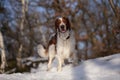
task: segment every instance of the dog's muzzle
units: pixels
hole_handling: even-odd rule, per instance
[[[60,32],[64,33],[65,31],[66,33],[66,26],[65,25],[61,25],[60,28]]]

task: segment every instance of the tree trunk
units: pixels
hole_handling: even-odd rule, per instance
[[[20,25],[20,29],[19,40],[19,46],[20,44],[18,51],[17,60],[17,64],[18,68],[22,66],[21,61],[23,48],[23,41],[22,40],[24,36],[24,30],[23,32],[24,28],[25,16],[25,9],[26,5],[25,4],[25,0],[20,1],[22,2],[22,16]]]
[[[0,30],[0,45],[1,57],[1,64],[0,69],[1,67],[1,72],[4,73],[5,69],[5,68],[7,65],[6,57],[4,44],[3,36]]]

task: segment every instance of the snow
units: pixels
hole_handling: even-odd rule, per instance
[[[103,57],[95,59],[85,60],[87,61],[82,61],[78,66],[74,67],[71,64],[67,65],[64,66],[62,71],[61,72],[57,72],[56,65],[57,67],[56,60],[54,61],[52,69],[50,71],[46,71],[47,67],[47,63],[40,63],[38,68],[36,69],[31,69],[31,73],[21,73],[5,74],[0,74],[0,80],[120,80],[120,52],[119,54],[111,55],[112,56]]]

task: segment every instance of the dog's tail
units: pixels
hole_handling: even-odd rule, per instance
[[[39,44],[37,47],[37,51],[39,56],[44,58],[48,58],[48,53],[47,49],[44,48],[43,45]]]

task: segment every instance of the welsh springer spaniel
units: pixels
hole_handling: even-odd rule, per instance
[[[60,71],[62,70],[62,65],[64,64],[64,60],[66,59],[70,59],[69,58],[73,60],[73,64],[76,65],[78,64],[77,51],[75,48],[76,44],[74,33],[72,29],[71,28],[70,23],[68,19],[69,18],[63,17],[59,17],[61,18],[57,18],[55,21],[55,26],[56,32],[54,36],[52,36],[50,41],[49,42],[48,47],[46,50],[42,45],[38,45],[38,54],[42,57],[47,57],[49,58],[48,63],[48,70],[50,70],[53,59],[56,58],[58,59],[58,66],[57,70]]]

